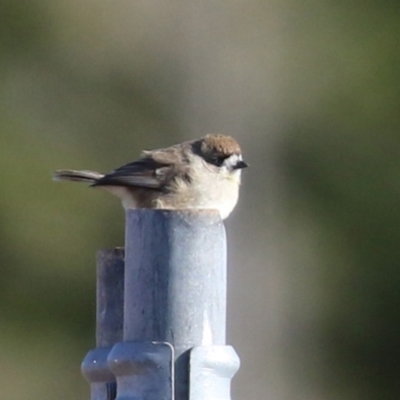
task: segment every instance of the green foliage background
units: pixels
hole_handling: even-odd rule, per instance
[[[88,398],[88,385],[80,375],[79,365],[88,350],[94,346],[95,253],[99,249],[123,244],[123,212],[115,199],[78,185],[56,184],[50,180],[53,169],[82,168],[107,171],[137,157],[141,149],[160,147],[210,132],[223,131],[237,137],[252,168],[245,172],[240,205],[227,224],[230,250],[229,339],[242,357],[242,367],[234,382],[233,399],[396,399],[400,394],[399,376],[400,294],[400,8],[396,1],[235,1],[205,2],[73,0],[68,2],[44,0],[0,0],[0,330],[0,396],[1,400]]]

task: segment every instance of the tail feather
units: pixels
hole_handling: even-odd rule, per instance
[[[90,183],[92,184],[103,177],[105,175],[98,172],[85,170],[77,171],[79,170],[59,170],[54,173],[53,178],[54,181],[60,181],[64,180],[69,181],[73,181]]]

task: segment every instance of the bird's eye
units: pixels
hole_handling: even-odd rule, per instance
[[[223,164],[227,157],[225,156],[214,156],[209,159],[209,161],[210,163],[215,165],[217,166],[221,166]]]

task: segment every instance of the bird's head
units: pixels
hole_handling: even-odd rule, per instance
[[[208,167],[221,174],[225,175],[229,178],[238,177],[239,179],[241,169],[248,167],[247,163],[243,161],[241,149],[237,141],[229,136],[218,134],[209,134],[194,143],[194,149],[197,154],[202,157],[208,166]]]

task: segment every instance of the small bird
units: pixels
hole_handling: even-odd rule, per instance
[[[240,147],[236,140],[229,136],[218,134],[209,134],[199,139],[183,142],[166,148],[147,151],[143,151],[140,158],[136,161],[127,164],[107,174],[84,170],[59,170],[55,172],[53,179],[86,182],[91,186],[103,188],[120,198],[125,209],[136,208],[169,209],[217,209],[222,219],[227,218],[237,204],[241,177],[241,170],[249,165],[243,160]]]

